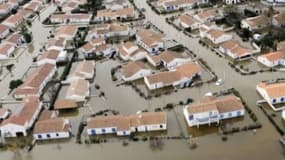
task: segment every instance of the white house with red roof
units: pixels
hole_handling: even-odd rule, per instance
[[[144,77],[152,74],[152,73],[151,69],[147,68],[145,64],[143,62],[139,61],[135,62],[131,62],[127,64],[122,66],[122,79],[125,81],[132,81],[143,78]]]
[[[158,0],[157,3],[158,6],[163,8],[164,10],[168,12],[175,11],[181,9],[187,8],[190,9],[196,5],[199,4],[204,3],[208,3],[208,1],[206,0]]]
[[[87,133],[90,137],[91,136],[110,134],[114,134],[118,136],[127,136],[131,134],[132,133],[142,132],[155,131],[162,131],[167,129],[167,114],[164,112],[148,112],[144,113],[140,113],[131,115],[124,116],[126,115],[119,115],[101,116],[91,117],[87,119]]]
[[[3,42],[5,43],[0,44],[0,60],[3,59],[1,60],[6,59],[8,59],[14,56],[13,54],[16,48],[15,45],[12,44],[7,42]]]
[[[283,110],[285,109],[285,82],[281,81],[280,82],[276,81],[271,81],[273,82],[263,82],[259,83],[256,87],[256,89],[258,92],[264,99],[270,105],[274,111],[278,111]]]
[[[0,24],[0,38],[3,39],[7,37],[10,33],[10,27],[7,26],[3,24]]]
[[[217,45],[230,40],[233,38],[231,34],[226,33],[220,29],[209,29],[211,30],[204,32],[206,33],[201,34],[200,32],[200,36],[203,38],[206,38],[210,40],[212,43]]]
[[[130,61],[135,61],[140,60],[146,57],[147,53],[146,51],[140,48],[139,47],[139,46],[132,42],[128,42],[130,41],[127,42],[123,44],[119,47],[119,57],[125,61],[132,60]]]
[[[146,56],[147,60],[151,65],[155,66],[162,65],[169,70],[172,70],[176,68],[177,66],[188,63],[191,61],[191,57],[189,56],[183,55],[183,53],[173,52],[175,51],[168,51],[168,50],[163,52],[158,55],[148,55]]]
[[[38,67],[35,71],[28,75],[23,84],[16,88],[14,94],[13,92],[13,96],[17,99],[21,99],[30,96],[36,96],[40,97],[44,88],[46,85],[52,78],[56,72],[56,66],[51,64],[46,63]]]
[[[227,55],[233,59],[239,60],[243,60],[252,57],[250,56],[257,52],[253,50],[240,45],[239,43],[233,40],[230,40],[223,43],[219,46],[219,50],[223,53]]]
[[[37,122],[36,123],[33,132],[33,138],[36,140],[47,140],[56,139],[69,138],[71,135],[71,126],[69,120],[64,118],[49,118],[51,119],[40,120]]]
[[[0,127],[1,134],[5,137],[11,137],[26,136],[28,135],[28,131],[34,124],[39,115],[40,112],[42,108],[42,102],[39,101],[39,97],[33,96],[24,99],[19,107],[19,111],[11,116],[7,119],[3,121]]]
[[[102,10],[98,10],[95,18],[95,21],[105,22],[108,21],[124,19],[130,18],[134,18],[135,14],[135,11],[133,7],[126,7],[128,8],[124,8],[115,10],[110,10],[106,9]]]
[[[50,64],[55,65],[60,62],[63,62],[67,60],[67,52],[65,51],[51,50],[47,50],[49,51],[44,52],[39,58],[37,62],[38,67],[39,66],[45,64]]]
[[[258,56],[257,58],[258,62],[259,62],[268,67],[283,66],[285,66],[285,52],[284,50],[281,50],[272,52],[262,55]]]
[[[201,74],[201,69],[199,64],[193,63],[189,63],[178,66],[177,66],[175,70],[160,72],[156,74],[151,75],[144,77],[144,81],[149,90],[153,90],[165,87],[170,86],[181,88],[183,88],[189,86],[190,86],[193,81],[193,79]]]
[[[11,15],[2,22],[2,24],[3,24],[10,27],[11,28],[16,28],[21,24],[24,22],[24,18],[23,15],[19,14],[14,14],[16,15]]]
[[[217,97],[211,96],[202,98],[199,102],[195,103],[189,105],[184,107],[183,111],[186,122],[189,127],[198,126],[206,124],[210,125],[212,123],[219,123],[220,120],[234,118],[243,116],[245,113],[244,107],[239,97],[237,97],[233,95],[227,95],[229,96],[225,96]]]
[[[143,48],[147,51],[152,54],[158,54],[160,49],[161,49],[165,48],[165,44],[163,38],[163,36],[159,33],[157,33],[151,30],[147,29],[139,29],[136,34],[136,38],[137,44]]]

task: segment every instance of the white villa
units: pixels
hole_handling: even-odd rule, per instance
[[[135,62],[131,62],[127,64],[122,66],[122,79],[125,81],[131,81],[139,79],[152,74],[152,73],[151,69],[147,68],[145,64],[143,62],[139,61]]]
[[[243,105],[241,101],[238,97],[231,95],[227,96],[223,96],[219,97],[210,96],[202,98],[199,102],[186,106],[183,110],[186,121],[188,126],[191,127],[195,126],[200,127],[198,126],[206,124],[210,125],[212,123],[219,123],[220,120],[238,117],[243,116],[245,111]]]
[[[285,82],[260,82],[256,87],[256,89],[258,92],[264,99],[270,105],[274,111],[278,111],[283,110],[285,109]]]
[[[145,113],[141,113],[134,115],[125,116],[121,115],[103,116],[98,116],[90,118],[87,119],[87,134],[90,136],[94,136],[104,134],[115,134],[118,136],[125,136],[129,135],[133,132],[159,131],[166,130],[167,128],[167,116],[165,112],[147,112]]]

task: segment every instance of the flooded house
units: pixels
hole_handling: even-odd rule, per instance
[[[33,132],[33,138],[36,140],[47,140],[56,139],[69,138],[71,135],[71,126],[68,119],[62,118],[50,118],[52,119],[41,120],[37,122],[36,123]]]
[[[96,39],[92,39],[78,49],[78,51],[80,54],[84,54],[86,56],[84,57],[89,57],[95,54],[98,49],[99,47],[100,49],[100,46],[106,45],[106,41],[102,38],[94,38]]]
[[[189,105],[184,107],[183,111],[187,124],[189,127],[198,126],[206,124],[210,125],[212,123],[219,123],[220,120],[233,118],[243,116],[245,112],[244,107],[239,97],[233,96],[234,95],[229,95],[227,96],[222,96],[218,97],[210,96],[202,98],[199,102],[195,103]]]
[[[32,73],[33,74],[28,75],[23,84],[18,87],[13,94],[13,95],[16,99],[20,99],[24,98],[28,96],[36,96],[40,97],[44,88],[48,82],[48,81],[52,79],[57,70],[55,65],[49,64],[44,64],[40,66]]]
[[[24,39],[23,35],[18,32],[15,32],[13,33],[6,38],[5,41],[10,43],[16,46],[16,47],[21,46],[26,43],[25,39]]]
[[[73,40],[73,39],[76,35],[77,31],[77,27],[72,25],[64,25],[66,26],[62,26],[56,29],[54,36],[55,40],[56,39],[64,38],[66,40]]]
[[[270,22],[269,18],[264,15],[258,15],[260,16],[251,17],[244,19],[241,21],[241,28],[245,28],[251,31],[253,31],[257,30],[262,29],[269,26],[271,22]]]
[[[92,60],[86,60],[79,62],[79,63],[73,72],[69,74],[67,78],[63,83],[70,83],[74,81],[79,79],[86,80],[92,80],[94,78],[95,74],[95,62]]]
[[[268,67],[283,66],[285,66],[285,52],[284,50],[281,50],[272,52],[259,56],[258,56],[257,60],[259,60],[257,61]]]
[[[67,41],[66,42],[65,38],[60,38],[58,39],[52,39],[48,41],[47,46],[46,45],[47,50],[53,50],[64,51],[62,50],[66,49]]]
[[[16,15],[11,15],[2,22],[2,24],[7,25],[5,26],[9,26],[9,27],[14,29],[18,27],[24,22],[24,18],[23,15],[19,14],[14,14]]]
[[[149,29],[139,29],[136,34],[136,38],[137,44],[143,48],[147,51],[152,54],[158,54],[160,49],[164,49],[165,48],[165,44],[162,35],[160,33],[156,33],[156,32]]]
[[[7,37],[10,33],[10,27],[7,26],[3,24],[0,24],[0,38],[3,39]]]
[[[132,42],[128,41],[128,42],[121,44],[119,48],[119,56],[122,60],[126,61],[130,60],[133,61],[137,61],[145,58],[147,54],[147,52],[139,47],[139,46]]]
[[[126,64],[122,66],[122,79],[125,81],[132,81],[143,78],[144,77],[152,74],[152,73],[151,69],[147,68],[145,64],[143,62],[139,61],[135,62],[131,62]]]
[[[106,9],[102,10],[98,10],[97,13],[96,18],[95,16],[95,21],[103,22],[115,20],[120,20],[124,19],[133,18],[135,17],[135,11],[133,7],[126,7],[128,8],[124,8],[115,10]]]
[[[256,87],[257,92],[262,96],[274,111],[278,111],[283,110],[285,109],[285,82],[283,81],[277,82],[279,81],[276,81],[272,82],[263,82],[259,83]]]
[[[127,8],[130,6],[127,0],[105,0],[104,3],[105,8],[111,10],[116,10],[120,9]]]
[[[71,81],[66,93],[65,99],[73,100],[77,102],[85,102],[86,98],[88,98],[90,95],[90,86],[89,82],[83,79],[77,79],[72,81]]]
[[[175,11],[186,8],[187,10],[187,8],[191,9],[192,8],[198,3],[206,2],[208,0],[158,0],[157,3],[158,6],[161,7],[167,12]]]
[[[88,33],[85,39],[85,41],[89,41],[93,39],[100,38],[106,39],[112,37],[118,37],[129,36],[130,34],[130,28],[127,26],[129,25],[118,23],[114,23],[110,24],[99,24],[95,25],[95,27],[88,31]]]
[[[9,14],[13,8],[14,7],[10,4],[6,3],[2,3],[1,5],[0,3],[0,16],[2,17],[3,16],[4,17],[8,15],[9,15]]]
[[[222,17],[222,16],[219,12],[218,10],[214,9],[205,9],[207,10],[202,10],[202,11],[194,15],[194,18],[200,22],[201,23],[210,22],[218,18]]]
[[[12,114],[9,118],[3,121],[0,127],[1,132],[4,136],[5,137],[11,137],[26,136],[28,135],[28,131],[34,124],[39,115],[42,108],[42,102],[39,101],[39,97],[35,96],[30,96],[24,99],[23,99],[16,112]]]
[[[178,22],[180,25],[181,26],[186,29],[187,28],[191,28],[191,30],[194,30],[199,28],[201,24],[198,20],[191,15],[187,14],[183,14],[178,17]]]
[[[200,32],[200,36],[203,38],[207,38],[209,40],[214,44],[216,45],[230,40],[234,37],[230,34],[226,33],[220,29],[211,29],[205,32]]]
[[[40,11],[42,9],[43,5],[41,2],[37,1],[30,1],[30,2],[25,4],[23,7],[25,10],[29,10],[35,12]]]
[[[201,74],[201,69],[199,65],[195,63],[187,63],[189,64],[184,64],[177,67],[176,68],[175,70],[162,72],[148,76],[144,77],[144,81],[149,90],[153,90],[165,87],[170,86],[181,88],[188,86],[190,86],[193,81],[193,79]]]
[[[9,59],[13,57],[14,57],[14,56],[13,52],[14,53],[16,48],[15,45],[12,44],[8,42],[4,42],[0,44],[0,60]]]
[[[192,60],[190,56],[184,56],[183,53],[180,53],[172,51],[165,51],[157,55],[147,55],[146,57],[148,62],[152,65],[156,67],[160,65],[162,65],[169,70],[173,70],[174,69],[178,66],[188,63]]]
[[[66,99],[57,99],[54,105],[54,109],[57,110],[71,110],[77,108],[78,106],[76,102],[77,101]]]
[[[17,14],[19,14],[23,16],[25,18],[23,19],[28,19],[32,17],[34,16],[32,15],[36,14],[31,10],[22,9],[18,9]]]
[[[230,40],[225,42],[220,45],[219,50],[223,53],[227,55],[233,59],[238,60],[242,60],[250,58],[254,53],[254,51],[253,50],[240,45],[239,43],[233,40]]]
[[[68,0],[70,1],[65,1],[62,6],[62,11],[66,13],[71,13],[71,11],[78,7],[80,4],[80,2],[76,0]]]
[[[281,28],[285,27],[285,12],[283,12],[285,11],[281,12],[272,16],[272,25],[276,26],[277,27]]]
[[[53,50],[49,50],[45,52],[40,56],[40,57],[37,62],[38,67],[39,66],[45,64],[50,64],[55,65],[60,62],[63,62],[67,60],[67,52],[62,50],[63,51]]]
[[[87,23],[89,24],[92,19],[92,14],[86,14],[77,13],[75,14],[52,14],[50,18],[51,23],[58,23],[62,24],[71,23],[82,23],[86,24]]]
[[[167,128],[167,116],[165,112],[150,112],[148,113],[141,113],[133,115],[126,116],[120,115],[100,116],[88,118],[87,121],[87,133],[90,137],[91,136],[106,134],[115,134],[118,136],[126,136],[136,132],[158,131],[166,130]]]

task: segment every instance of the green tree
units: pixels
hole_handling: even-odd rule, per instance
[[[10,81],[9,88],[12,90],[16,88],[22,84],[23,84],[23,81],[20,79],[16,80],[14,80]]]

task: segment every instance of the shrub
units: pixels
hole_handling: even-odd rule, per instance
[[[23,81],[20,79],[16,80],[14,80],[10,81],[9,88],[12,90],[16,88],[22,84],[23,84]]]

